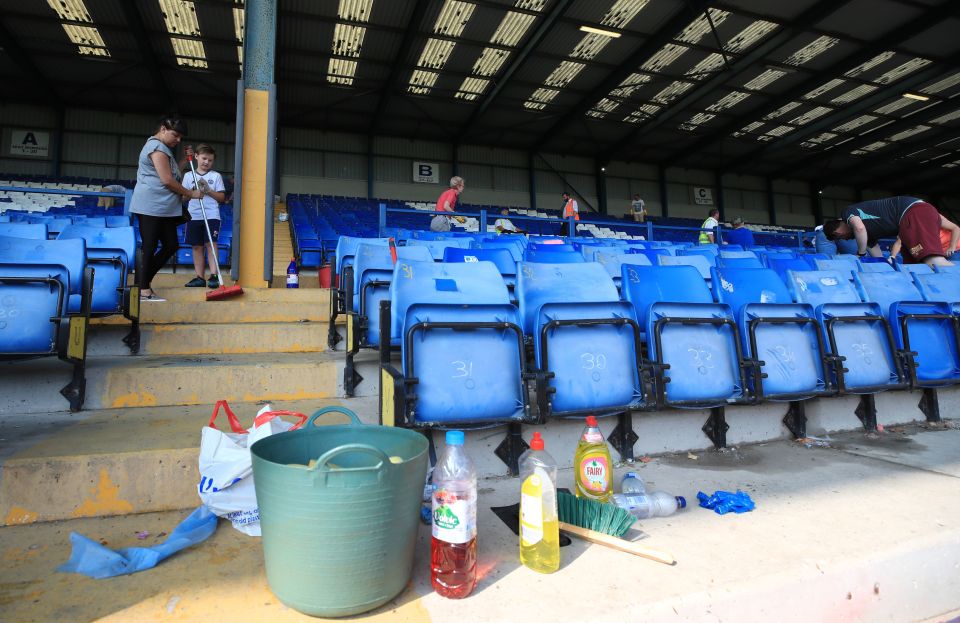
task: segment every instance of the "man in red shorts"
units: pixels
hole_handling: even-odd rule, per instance
[[[886,198],[862,202],[848,206],[843,212],[841,218],[828,221],[824,224],[824,233],[828,240],[853,239],[857,240],[857,256],[862,257],[868,252],[875,257],[883,257],[877,241],[881,238],[894,238],[899,236],[902,242],[904,263],[925,263],[929,265],[954,265],[945,257],[940,238],[940,229],[950,231],[951,243],[948,249],[955,249],[960,237],[960,228],[941,215],[934,206],[918,198],[901,196]]]

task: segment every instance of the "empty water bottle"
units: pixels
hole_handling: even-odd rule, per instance
[[[612,497],[616,504],[639,519],[645,519],[653,517],[663,517],[671,515],[679,509],[686,507],[686,500],[681,496],[673,496],[664,492],[657,491],[650,493],[638,493],[616,494]]]
[[[621,484],[621,492],[624,494],[641,494],[646,493],[645,483],[636,472],[631,471],[626,473],[623,478]]]

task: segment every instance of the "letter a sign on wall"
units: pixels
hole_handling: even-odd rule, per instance
[[[22,156],[46,158],[49,154],[49,133],[30,130],[21,130],[15,129],[10,132],[10,141],[9,154],[13,156]]]
[[[422,183],[430,183],[435,184],[439,183],[439,163],[417,162],[413,162],[413,182]]]

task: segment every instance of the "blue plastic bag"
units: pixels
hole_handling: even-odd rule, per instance
[[[136,547],[126,548],[115,551],[75,532],[71,532],[70,537],[72,548],[71,556],[67,562],[59,567],[57,571],[80,573],[96,579],[100,579],[135,573],[152,568],[168,557],[185,548],[204,541],[216,531],[218,517],[203,505],[195,510],[175,528],[163,543],[150,547]]]
[[[732,493],[719,490],[709,497],[704,492],[698,492],[697,497],[701,507],[714,510],[718,514],[722,515],[729,512],[740,513],[750,512],[755,509],[755,504],[748,494],[738,489],[736,493]]]

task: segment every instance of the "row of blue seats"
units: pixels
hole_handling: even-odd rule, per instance
[[[0,223],[0,328],[0,359],[18,359],[40,356],[55,355],[73,365],[74,370],[71,382],[61,390],[73,411],[81,409],[85,396],[85,367],[88,318],[120,314],[131,321],[131,329],[123,339],[133,355],[139,351],[139,294],[136,288],[128,285],[128,275],[133,271],[136,254],[136,243],[132,227],[91,227],[84,225],[69,225],[53,240],[48,240],[43,230],[24,237],[22,228],[43,228],[43,224]]]
[[[485,425],[539,421],[545,418],[671,407],[721,408],[728,404],[751,404],[765,400],[794,401],[836,394],[870,394],[887,389],[940,387],[960,381],[956,330],[960,313],[960,276],[952,273],[929,274],[890,272],[845,274],[838,271],[788,270],[789,287],[772,268],[712,268],[709,288],[694,266],[621,265],[622,293],[608,272],[599,262],[561,264],[521,262],[516,269],[516,306],[512,305],[507,284],[492,261],[438,262],[417,246],[398,247],[396,266],[384,245],[363,245],[343,275],[351,277],[348,322],[348,355],[363,346],[379,347],[386,382],[381,405],[386,421],[416,427]],[[389,362],[387,343],[402,351],[399,371]],[[536,387],[536,415],[524,379],[532,379]]]

